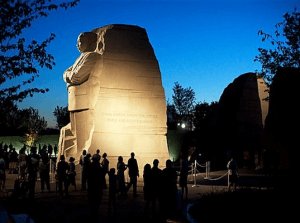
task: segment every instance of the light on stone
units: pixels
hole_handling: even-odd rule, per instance
[[[167,131],[167,122],[165,93],[162,84],[159,65],[145,30],[141,27],[129,25],[109,25],[90,31],[97,34],[97,43],[99,47],[93,53],[96,62],[93,66],[91,62],[81,67],[85,58],[82,54],[68,70],[75,73],[82,68],[86,78],[82,78],[78,73],[75,80],[84,80],[79,84],[73,85],[67,81],[73,76],[65,79],[68,89],[68,106],[70,113],[71,123],[62,128],[59,143],[60,153],[68,157],[73,156],[78,161],[83,149],[92,154],[100,147],[100,154],[107,153],[111,167],[116,167],[117,156],[123,156],[125,161],[129,158],[131,151],[135,153],[141,169],[145,163],[152,164],[154,159],[159,159],[162,166],[169,157],[166,135]],[[77,65],[79,69],[73,69]]]

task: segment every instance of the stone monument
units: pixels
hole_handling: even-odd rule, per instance
[[[220,157],[220,162],[229,158],[223,156],[229,156],[233,153],[239,161],[240,165],[244,165],[244,167],[258,167],[259,165],[262,147],[261,143],[263,135],[265,120],[268,109],[268,101],[265,100],[268,96],[267,87],[263,79],[255,74],[257,73],[246,73],[239,76],[225,88],[220,98],[217,118],[218,138],[217,143],[219,143],[217,146],[222,157]]]
[[[107,153],[110,161],[110,167],[116,167],[117,157],[122,155],[126,163],[131,152],[135,152],[141,172],[144,164],[149,162],[152,166],[153,159],[157,158],[163,167],[169,156],[166,135],[167,131],[166,106],[165,93],[162,85],[160,69],[153,49],[150,43],[145,29],[137,26],[116,24],[95,29],[87,33],[89,45],[72,66],[65,71],[64,78],[67,83],[68,95],[68,106],[71,122],[61,129],[59,144],[59,155],[63,154],[67,157],[73,156],[78,161],[83,149],[92,155],[100,148],[100,154]]]

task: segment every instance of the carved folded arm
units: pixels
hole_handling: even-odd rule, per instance
[[[66,76],[65,80],[66,82],[71,84],[72,85],[78,85],[83,83],[89,79],[90,74],[94,67],[96,63],[99,56],[99,54],[95,53],[88,53],[81,55],[79,59],[77,60],[73,66],[69,68],[65,71],[64,76]]]
[[[71,83],[70,79],[69,78],[71,74],[73,66],[71,66],[64,72],[63,77],[64,81],[67,83]]]

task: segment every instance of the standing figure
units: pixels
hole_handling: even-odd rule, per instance
[[[69,185],[73,185],[76,192],[76,175],[75,162],[74,164],[75,159],[74,157],[70,157],[69,160],[69,170],[67,174],[68,174],[68,183]]]
[[[41,192],[44,192],[45,184],[48,191],[49,193],[50,191],[50,164],[48,154],[44,154],[41,159],[40,163],[39,164],[39,171],[41,183]]]
[[[100,163],[101,157],[100,153],[100,149],[97,149],[95,155],[94,153],[92,157],[99,160],[99,164]]]
[[[86,182],[87,178],[86,177],[86,173],[83,171],[84,169],[83,170],[84,166],[84,161],[87,154],[87,152],[84,148],[81,155],[80,154],[79,162],[81,169],[80,177],[81,185],[81,191],[85,191],[86,189]]]
[[[137,179],[139,176],[139,170],[137,160],[136,161],[134,152],[131,153],[131,157],[128,161],[127,168],[128,166],[129,171],[129,175],[130,181],[127,187],[127,191],[129,190],[132,185],[133,187],[133,196],[136,197],[137,195]]]
[[[143,174],[143,183],[144,183],[143,188],[144,196],[145,206],[144,210],[146,214],[147,212],[152,198],[151,185],[151,166],[148,162],[146,165],[145,163]]]
[[[166,167],[162,172],[162,188],[163,191],[162,196],[162,213],[166,219],[168,218],[172,218],[176,214],[177,202],[177,175],[176,171],[173,167],[173,164],[171,160],[167,160],[166,163]]]
[[[125,177],[124,173],[127,168],[124,162],[123,161],[123,157],[121,156],[118,157],[117,170],[117,174],[118,184],[120,195],[120,197],[124,198],[127,197],[127,193],[125,185]]]
[[[102,181],[104,173],[99,161],[99,159],[95,156],[92,157],[92,162],[90,163],[88,167],[87,182],[88,183],[87,192],[88,200],[90,208],[92,220],[95,222],[98,220],[98,210],[102,200],[103,188],[103,183]]]
[[[237,186],[238,176],[238,168],[237,163],[233,157],[232,157],[227,164],[228,174],[228,191],[231,191],[231,187],[233,187],[234,192],[235,191]]]
[[[159,210],[161,209],[162,193],[162,170],[158,167],[159,163],[159,161],[158,159],[154,159],[153,162],[153,166],[151,169],[151,184],[152,206],[152,214],[155,215],[156,215],[157,211],[156,205],[158,202]]]
[[[2,151],[0,149],[0,192],[5,190],[6,174],[5,169],[6,169],[5,165],[6,166],[5,164],[4,155]]]
[[[31,152],[27,157],[27,168],[28,180],[28,184],[29,194],[28,194],[30,199],[33,199],[35,194],[35,187],[37,178],[37,174],[39,166],[39,160],[40,158],[38,154],[37,153],[37,148],[35,147],[31,147]]]
[[[53,149],[54,153],[55,158],[57,156],[58,148],[56,144],[55,145]]]
[[[26,172],[27,164],[26,162],[27,156],[25,153],[26,149],[26,145],[25,145],[20,149],[18,157],[19,167],[19,175],[22,180],[24,180],[26,176]]]
[[[108,176],[109,174],[109,203],[108,201],[109,207],[109,212],[110,214],[112,210],[113,214],[116,210],[116,202],[117,184],[117,175],[114,173],[116,172],[115,168],[111,168],[109,171]]]
[[[65,161],[65,157],[64,155],[60,155],[60,161],[57,163],[57,167],[56,172],[57,170],[58,185],[59,193],[61,197],[63,197],[64,193],[67,198],[68,196],[68,186],[67,173],[69,170],[69,164]]]
[[[181,199],[183,200],[185,194],[185,198],[187,201],[188,193],[187,179],[188,177],[188,160],[187,155],[186,153],[182,153],[182,156],[180,166],[179,184],[181,188]]]
[[[91,163],[91,154],[89,153],[88,152],[84,158],[83,164],[82,167],[82,177],[81,181],[82,183],[81,187],[81,191],[85,191],[87,189],[87,185],[88,173],[89,167]]]
[[[107,187],[106,180],[105,176],[106,178],[106,174],[110,173],[109,172],[109,160],[107,158],[107,153],[103,153],[103,158],[101,162],[101,165],[103,169],[105,174],[104,177],[104,189],[108,188]]]

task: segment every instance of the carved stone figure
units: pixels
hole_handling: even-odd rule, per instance
[[[67,157],[74,156],[78,161],[83,148],[93,155],[98,148],[102,153],[106,152],[112,164],[116,161],[118,156],[129,157],[131,152],[135,152],[138,162],[142,165],[146,163],[152,163],[155,158],[159,159],[163,164],[169,157],[166,136],[167,131],[166,120],[166,102],[160,74],[159,65],[145,30],[141,27],[129,25],[109,25],[78,35],[78,48],[81,54],[72,66],[67,69],[64,74],[64,79],[67,84],[68,94],[68,106],[70,113],[71,122],[61,129],[59,145],[59,155],[63,154]]]

